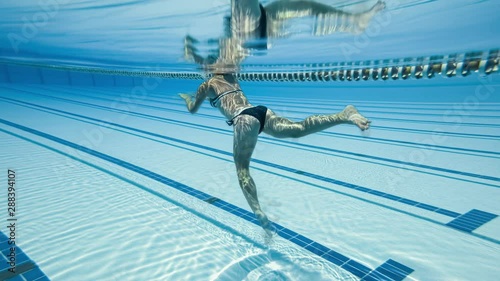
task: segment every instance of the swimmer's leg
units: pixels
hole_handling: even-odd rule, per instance
[[[298,1],[288,1],[282,0],[280,1],[275,1],[265,7],[268,18],[268,24],[271,28],[270,29],[271,36],[279,30],[283,26],[285,21],[295,18],[304,17],[314,17],[312,24],[314,35],[325,35],[337,32],[352,32],[356,33],[361,32],[367,27],[373,16],[386,7],[384,1],[379,1],[367,11],[356,13],[345,12],[328,5],[313,1],[300,0]]]
[[[272,232],[272,227],[270,221],[261,208],[258,200],[257,191],[255,183],[250,174],[249,167],[252,154],[257,142],[260,124],[256,118],[248,115],[239,116],[234,125],[234,145],[233,149],[234,156],[234,160],[236,167],[239,184],[248,203],[251,208],[264,229],[270,236]]]
[[[354,124],[362,130],[368,130],[370,121],[359,113],[355,107],[351,105],[349,105],[341,112],[329,115],[317,115],[311,116],[300,122],[294,122],[288,119],[276,115],[270,110],[267,111],[266,122],[264,128],[265,133],[278,138],[288,138],[286,137],[297,138],[302,137],[313,133],[318,132],[339,124],[349,123]]]

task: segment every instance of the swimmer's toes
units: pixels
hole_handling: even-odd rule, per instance
[[[385,9],[386,7],[386,5],[384,1],[381,1],[379,0],[372,8],[373,11],[377,12]]]

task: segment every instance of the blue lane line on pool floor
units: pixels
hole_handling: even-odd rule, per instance
[[[4,233],[0,231],[0,280],[13,281],[51,281],[42,270],[38,267],[39,266],[25,254],[20,247],[14,245],[15,249],[16,258],[15,261],[15,272],[13,273],[9,271],[10,265],[9,263],[11,250],[12,245],[9,244],[9,239]]]
[[[478,153],[485,154],[500,155],[500,152],[488,151],[473,149],[461,148],[436,145],[427,145],[420,143],[398,140],[392,140],[388,139],[371,137],[367,140],[365,137],[346,134],[330,132],[319,132],[319,134],[333,136],[348,137],[365,141],[370,141],[370,142],[379,141],[392,143],[396,145],[404,145],[422,147],[422,146],[426,149],[441,149],[457,151],[456,153]],[[153,109],[160,109],[163,111],[167,110],[168,111],[175,112],[181,114],[187,114],[188,111],[169,108],[155,106],[137,103],[133,104],[139,106],[148,108],[153,107]],[[98,97],[93,95],[78,93],[63,91],[65,93],[72,95],[76,95],[95,100],[101,100],[111,102],[115,102],[115,100],[106,98]],[[211,119],[224,120],[224,117],[206,114],[202,114],[199,116],[211,116]],[[184,106],[180,103],[179,103],[174,105]]]
[[[220,199],[176,181],[135,165],[102,153],[51,135],[8,121],[0,119],[0,123],[2,123],[50,140],[86,153],[99,158],[113,163],[143,175],[174,188],[184,193],[204,201],[211,201],[212,205],[235,215],[257,225],[260,225],[254,214]],[[375,271],[364,265],[312,240],[278,224],[272,223],[276,228],[277,234],[287,240],[327,260],[360,278],[366,276]],[[397,280],[385,276],[382,280]]]
[[[471,232],[481,226],[499,216],[498,215],[478,210],[474,209],[458,217],[447,224],[448,226],[467,232]]]
[[[372,128],[389,130],[394,131],[400,131],[416,133],[432,134],[436,134],[436,132],[431,130],[414,129],[414,128],[410,129],[406,128],[394,127],[390,127],[378,125],[373,125]],[[483,138],[492,139],[490,138],[496,139],[499,137],[495,135],[477,134],[461,133],[449,132],[445,132],[441,131],[439,134],[462,137],[471,138]],[[63,89],[57,88],[56,90],[61,93],[69,94],[74,96],[76,92],[68,91],[68,89]],[[41,88],[49,91],[53,91],[53,87],[49,87],[49,89],[46,87]],[[118,93],[118,95],[114,95],[115,98],[120,97],[122,93]],[[7,88],[13,90],[20,91],[19,89],[15,88]],[[76,95],[86,96],[78,93]],[[92,96],[86,95],[89,97],[96,97]],[[165,108],[167,111],[171,109]],[[11,87],[14,85],[10,85]],[[55,97],[50,97],[53,98]]]
[[[455,218],[461,216],[462,214],[419,202],[386,193],[371,189],[339,181],[335,182],[336,180],[324,177],[324,180],[329,182],[374,195],[423,209]],[[223,151],[177,139],[168,137],[161,135],[118,124],[113,123],[85,116],[51,108],[26,102],[22,102],[7,98],[1,97],[0,99],[10,100],[14,103],[23,106],[27,105],[38,108],[43,108],[39,110],[47,110],[62,113],[68,115],[86,119],[94,122],[105,123],[114,126],[161,138],[204,149],[226,155],[231,155],[231,154]],[[458,230],[464,230],[464,228],[474,229],[488,222],[490,220],[483,220],[481,223],[474,219],[470,219],[460,223],[461,227],[458,227],[453,224],[447,226],[451,227]],[[281,168],[290,172],[308,176],[302,171],[292,169],[284,166]],[[269,166],[274,164],[266,162],[261,162],[261,164]],[[322,177],[317,175],[312,174],[310,177],[315,178]],[[261,160],[254,159],[253,162],[257,162]],[[496,216],[494,213],[490,215]],[[479,211],[485,213],[487,212]]]
[[[329,105],[325,108],[323,103],[310,103],[301,101],[297,102],[272,99],[259,99],[259,97],[252,97],[252,100],[256,101],[256,103],[265,103],[274,106],[283,106],[283,103],[299,104],[295,106],[293,105],[284,106],[304,109],[304,104],[320,105],[323,107],[315,107],[307,106],[307,109],[312,109],[324,111],[342,110],[349,101],[339,102],[334,105]],[[103,90],[103,88],[99,89],[92,89],[80,87],[75,88],[78,92],[71,91],[67,92],[68,88],[66,87],[54,87],[52,85],[43,84],[45,85],[36,85],[38,88],[47,89],[51,91],[55,88],[59,91],[63,91],[70,94],[76,94],[84,96],[93,97],[97,95],[112,98],[120,97],[123,93],[112,88]],[[158,95],[153,92],[146,97],[142,98],[141,101],[145,101],[162,104],[169,103],[171,104],[185,106],[184,102],[176,96],[168,95]],[[365,108],[363,111],[370,113],[376,113],[385,114],[389,113],[402,114],[407,114],[409,113],[400,111],[396,112],[388,112],[387,109],[394,109],[394,106],[384,106],[380,107],[371,105],[361,105],[358,107]],[[416,110],[414,109],[429,111],[429,110],[443,112],[452,107],[452,104],[444,108],[405,108],[408,110]],[[412,112],[411,115],[434,116],[440,117],[443,114],[427,113],[422,113]],[[481,118],[500,118],[500,115],[471,115],[470,116]],[[482,109],[481,112],[490,112],[497,113],[497,109]],[[318,113],[299,111],[297,112],[301,114],[318,114]],[[375,111],[366,108],[383,108],[385,110],[379,111]],[[450,114],[449,116],[457,117],[462,116],[459,114]],[[406,109],[403,107],[397,106],[397,110],[401,110]]]
[[[251,161],[260,163],[267,166],[271,166],[297,174],[303,175],[318,179],[335,184],[388,199],[444,215],[455,218],[462,216],[462,214],[423,203],[386,193],[337,180],[313,174],[283,166],[267,162],[260,160],[254,159]],[[168,140],[204,149],[225,155],[232,156],[230,153],[212,148],[185,141],[157,134],[126,126],[89,117],[64,111],[26,102],[22,102],[0,96],[0,99],[9,100],[15,103],[23,106],[27,105],[51,111],[58,112],[68,115],[86,119],[94,122],[105,123],[114,126]],[[470,232],[480,226],[488,222],[490,220],[483,220],[479,221],[473,218],[472,218],[459,223],[460,227],[453,224],[448,224],[446,225],[458,230],[473,229]],[[485,213],[487,212],[476,210],[479,212]],[[494,213],[489,215],[496,216]]]
[[[381,117],[377,117],[373,119],[381,120],[398,121],[405,121],[405,123],[424,123],[452,125],[454,124],[454,122],[427,120],[412,119],[412,120],[405,119],[391,118]],[[499,127],[495,124],[489,124],[464,122],[460,124],[466,125],[477,126],[486,126]],[[290,113],[303,114],[312,115],[319,114],[316,112],[302,111],[292,110],[286,110]],[[136,103],[137,105],[152,108],[160,108],[161,110],[165,110],[165,108],[152,105]],[[174,105],[182,105],[182,103],[175,101]],[[493,116],[493,118],[500,118],[500,116]],[[107,98],[98,97],[102,100],[104,100]],[[482,118],[482,116],[478,116],[478,118]],[[213,117],[220,118],[215,116],[211,115]],[[436,114],[436,116],[442,116],[437,114]],[[407,114],[405,113],[399,113],[402,114]]]
[[[498,177],[477,174],[468,172],[460,171],[437,167],[421,164],[375,156],[352,152],[345,151],[329,148],[313,145],[292,143],[292,141],[278,140],[281,143],[295,145],[302,147],[327,151],[333,153],[341,153],[339,154],[364,158],[391,163],[406,165],[412,167],[427,169],[435,171],[476,178],[484,180],[489,180],[497,182],[500,182],[500,178]],[[47,95],[18,89],[6,88],[8,89],[39,96],[43,96],[51,99],[60,100],[74,104],[78,104],[115,112],[122,112],[128,114],[133,114],[140,117],[147,118],[154,118],[158,120],[164,120],[180,124],[184,124],[201,128],[207,128],[216,131],[228,132],[229,131],[208,126],[204,126],[192,123],[145,114],[128,111],[124,111],[107,107],[94,104]],[[223,119],[223,117],[219,117],[206,114],[197,113],[198,116],[203,116],[212,119]],[[276,141],[276,139],[268,137],[262,137],[262,139]],[[168,110],[169,111],[181,111],[167,108],[162,108],[162,111]],[[181,114],[187,114],[184,110]]]
[[[408,205],[434,212],[447,216],[455,218],[462,214],[455,212],[416,201],[368,188],[315,174],[303,171],[257,159],[252,159],[253,162],[290,172],[296,174],[305,176],[359,191],[398,202]],[[69,115],[99,123],[102,123],[152,136],[202,149],[232,157],[232,153],[186,141],[146,131],[119,124],[106,121],[86,116],[65,111],[51,108],[27,102],[23,102],[8,98],[2,97],[0,99],[12,101],[12,102],[23,105],[27,105]]]

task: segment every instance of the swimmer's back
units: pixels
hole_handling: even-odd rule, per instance
[[[247,99],[242,90],[235,76],[231,74],[217,74],[210,78],[207,82],[208,86],[212,89],[212,93],[209,96],[210,99],[214,99],[218,96],[227,92],[232,92],[232,93],[221,98],[217,105],[222,113],[226,118],[230,119],[244,108],[247,108],[252,106]]]

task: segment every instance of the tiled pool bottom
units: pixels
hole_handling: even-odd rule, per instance
[[[221,118],[212,110],[205,109],[197,116],[187,115],[179,102],[174,99],[156,103],[154,98],[138,103],[136,108],[129,113],[127,122],[120,122],[120,113],[111,115],[100,115],[99,111],[111,110],[108,105],[114,98],[107,96],[106,89],[85,89],[72,95],[54,94],[59,91],[75,91],[69,87],[34,87],[13,85],[4,87],[17,93],[1,97],[3,104],[16,111],[11,114],[4,113],[1,119],[2,139],[7,133],[13,142],[25,143],[29,142],[50,153],[69,151],[76,151],[76,159],[86,155],[103,162],[95,167],[116,166],[126,171],[126,176],[135,174],[155,182],[161,187],[161,192],[171,189],[183,194],[207,208],[217,209],[233,219],[227,224],[232,226],[238,219],[249,225],[256,223],[254,217],[245,204],[237,201],[242,197],[240,190],[232,188],[217,190],[203,189],[207,184],[194,182],[174,170],[176,162],[182,164],[184,160],[168,162],[160,161],[151,166],[151,161],[141,161],[141,157],[128,155],[127,150],[112,148],[127,143],[127,136],[132,136],[138,143],[131,143],[131,147],[141,147],[140,152],[149,155],[151,151],[164,155],[155,159],[194,157],[193,161],[199,161],[200,156],[208,163],[231,163],[231,146],[217,143],[222,139],[231,139],[227,127],[220,126]],[[410,259],[419,254],[411,250],[418,249],[418,244],[406,247],[407,251],[391,251],[399,247],[397,242],[377,248],[376,242],[371,245],[355,246],[352,251],[338,246],[354,240],[367,240],[350,228],[353,221],[349,219],[349,225],[337,226],[340,218],[350,218],[362,212],[373,212],[373,216],[363,218],[363,222],[371,233],[382,225],[390,229],[396,221],[389,217],[384,216],[381,208],[366,208],[361,197],[391,206],[387,213],[405,220],[395,229],[398,236],[400,230],[416,225],[413,233],[401,231],[401,234],[418,234],[430,233],[438,248],[444,241],[443,236],[454,240],[471,241],[466,248],[483,238],[480,244],[498,244],[494,232],[485,232],[498,224],[496,217],[497,209],[474,201],[464,206],[449,204],[445,200],[437,201],[410,191],[403,193],[381,187],[375,182],[364,183],[351,176],[342,179],[342,173],[330,173],[320,168],[300,167],[289,157],[279,154],[280,146],[273,146],[273,155],[279,156],[271,159],[262,154],[256,156],[253,162],[257,180],[264,179],[263,171],[279,176],[280,186],[272,191],[278,193],[293,181],[306,186],[307,195],[332,196],[314,187],[330,187],[357,195],[359,199],[344,203],[341,198],[330,198],[333,204],[321,206],[340,215],[326,219],[316,218],[326,226],[336,225],[325,232],[326,236],[316,235],[323,230],[319,226],[309,229],[302,227],[312,221],[303,221],[310,210],[296,205],[283,208],[291,218],[284,218],[278,224],[279,239],[285,240],[311,254],[316,255],[359,278],[384,280],[389,277],[393,280],[410,279],[426,280],[430,271],[448,268]],[[344,144],[338,139],[330,148],[327,142],[313,144],[314,138],[307,138],[298,143],[280,142],[295,148],[290,150],[298,160],[312,155],[299,148],[315,149],[329,153],[342,153],[365,158],[370,157],[370,161],[391,161],[389,156],[375,158],[377,153],[362,154],[354,147],[342,150],[338,148]],[[119,136],[113,142],[111,147],[86,147],[71,131],[83,130],[84,123],[102,127],[108,137]],[[458,174],[459,168],[435,165],[427,165],[420,168],[455,176],[468,177],[475,181],[496,182],[496,176],[485,171],[470,171],[467,166]],[[53,274],[58,271],[45,269],[53,262],[43,261],[43,255],[36,258],[45,272]],[[280,203],[295,202],[291,190],[277,199]],[[376,241],[383,241],[389,233],[381,230],[373,235]],[[362,139],[366,145],[376,146],[374,137]],[[335,238],[342,229],[350,232],[347,238]],[[423,247],[419,250],[426,255],[435,252],[431,247]],[[360,206],[359,210],[341,211],[342,206]],[[176,156],[171,144],[186,149]],[[357,249],[375,255],[379,254],[377,258],[360,255]],[[374,116],[377,126],[384,126],[382,117]],[[475,191],[487,192],[491,190],[477,184]],[[451,182],[454,188],[459,189],[461,181],[457,179]],[[407,135],[391,135],[393,143]],[[168,120],[169,124],[155,123],[154,119]],[[319,197],[310,197],[309,202],[321,202]],[[25,249],[31,254],[36,241]],[[454,198],[453,192],[447,192],[443,198]],[[278,210],[281,206],[271,205],[270,211]],[[348,133],[342,131],[345,127],[339,127],[333,132]],[[152,247],[168,249],[155,242]],[[58,190],[63,193],[70,190],[62,186]],[[262,143],[267,143],[269,138],[262,135]],[[439,195],[439,189],[433,189],[433,196]],[[445,184],[425,181],[430,184],[440,186]],[[420,217],[407,216],[411,213],[419,213]],[[406,214],[398,213],[398,209],[408,210]],[[194,127],[178,133],[185,126]],[[135,122],[147,117],[151,118],[144,122]],[[202,173],[204,168],[192,167]],[[469,181],[466,188],[475,187]],[[165,195],[165,201],[175,197]],[[452,261],[457,257],[449,255],[448,259]],[[45,155],[33,159],[44,160]],[[62,159],[71,157],[62,153]],[[192,137],[195,130],[200,136]],[[384,133],[378,129],[373,134]],[[196,124],[199,120],[208,124]],[[321,133],[318,138],[327,139]],[[150,151],[150,146],[159,145]],[[337,156],[329,160],[340,160]],[[436,257],[428,259],[437,262]],[[310,108],[297,110],[315,110]],[[218,139],[218,134],[225,135]],[[58,128],[50,124],[58,124]]]
[[[376,269],[372,270],[356,261],[349,258],[291,230],[276,224],[277,232],[278,235],[308,250],[317,255],[322,257],[347,271],[364,280],[384,280],[397,281],[402,280],[414,270],[393,260],[389,260],[385,263]],[[113,163],[167,185],[168,186],[179,190],[189,195],[204,201],[242,218],[252,223],[259,224],[252,213],[210,195],[178,182],[142,168],[77,144],[10,122],[0,119],[0,122],[5,124],[59,143]],[[477,210],[473,210],[465,214],[460,214],[406,199],[405,200],[413,203],[403,202],[404,203],[432,211],[435,211],[453,217],[459,217],[446,224],[449,226],[464,231],[471,232],[480,226],[497,217],[497,215],[482,211]],[[349,185],[348,187],[365,191],[363,187]],[[405,198],[396,197],[396,201],[400,201]],[[379,192],[380,193],[375,195],[385,196],[385,193]],[[157,196],[163,196],[153,192]],[[300,174],[307,174],[304,171]],[[60,111],[67,114],[71,113]],[[319,176],[315,177],[324,178]]]
[[[275,225],[278,235],[303,248],[329,261],[347,271],[364,280],[379,280],[398,281],[402,280],[414,270],[393,260],[389,260],[379,267],[373,270],[352,259],[349,258],[314,241],[276,223]],[[250,222],[258,225],[258,221],[255,218],[254,214],[210,195],[178,182],[142,168],[96,151],[29,128],[0,119],[0,122],[5,124],[59,143],[113,163],[162,183],[169,187],[174,188],[194,197],[206,202],[209,201],[212,205],[242,218]],[[151,190],[146,190],[161,198],[165,197]]]
[[[46,281],[50,280],[38,266],[35,261],[31,260],[22,250],[19,246],[13,246],[9,244],[9,238],[2,232],[0,232],[0,259],[1,257],[0,266],[0,280],[13,281]],[[15,247],[15,260],[11,260],[11,248]]]

